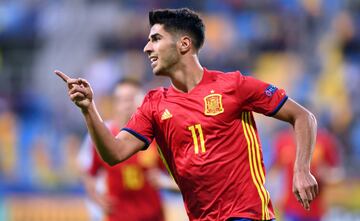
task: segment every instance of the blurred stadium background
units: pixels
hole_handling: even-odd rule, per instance
[[[243,74],[252,75],[286,89],[289,95],[314,111],[321,127],[333,132],[338,140],[345,174],[343,180],[337,184],[327,187],[325,200],[330,209],[323,220],[360,220],[360,14],[360,0],[224,0],[192,1],[160,0],[154,1],[138,0],[0,0],[0,221],[10,221],[49,220],[54,221],[77,220],[89,220],[84,204],[85,194],[76,169],[76,157],[86,130],[81,114],[68,99],[63,83],[51,72],[56,68],[74,76],[88,79],[94,88],[97,103],[105,119],[111,112],[110,92],[115,81],[125,76],[140,79],[145,85],[145,89],[170,84],[166,78],[153,78],[147,58],[142,51],[149,32],[147,14],[150,9],[168,7],[172,8],[187,7],[201,12],[207,26],[205,46],[200,53],[201,64],[210,69],[232,70],[239,69]],[[271,162],[272,138],[285,124],[258,116],[258,124],[263,146],[266,166]],[[181,198],[178,194],[163,192],[168,220],[186,220],[182,208]],[[275,200],[281,194],[275,181],[270,180],[271,192]]]

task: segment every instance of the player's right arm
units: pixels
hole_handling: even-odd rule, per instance
[[[296,144],[296,158],[294,164],[293,191],[296,197],[305,209],[309,210],[310,208],[309,204],[318,194],[318,185],[316,180],[310,170],[310,162],[312,155],[316,138],[316,134],[317,124],[314,115],[291,99],[286,96],[285,91],[274,86],[251,77],[241,76],[240,74],[239,83],[244,100],[242,100],[242,108],[245,110],[258,112],[292,124],[295,132]]]
[[[54,71],[63,81],[67,83],[69,97],[80,109],[85,119],[88,130],[94,144],[95,144],[97,151],[103,160],[110,165],[114,165],[125,160],[144,147],[145,143],[131,134],[125,131],[122,131],[114,138],[102,119],[97,110],[93,98],[93,92],[89,83],[84,79],[76,79],[68,77],[67,75],[59,71]]]

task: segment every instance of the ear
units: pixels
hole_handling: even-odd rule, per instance
[[[188,50],[189,52],[192,46],[192,42],[191,38],[187,36],[184,36],[180,38],[179,43],[179,47],[180,53],[184,54],[188,52]]]

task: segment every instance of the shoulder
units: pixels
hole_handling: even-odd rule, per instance
[[[224,91],[237,91],[243,82],[244,81],[243,76],[239,71],[224,72],[215,70],[208,70],[209,75],[210,77],[209,78],[214,82],[222,87]]]
[[[161,99],[167,92],[168,90],[168,88],[160,87],[157,88],[149,90],[145,96],[144,101],[144,102],[147,101],[147,102]]]
[[[159,87],[151,90],[147,92],[144,98],[141,106],[140,109],[145,110],[155,110],[161,100],[165,97],[168,90],[168,89],[163,87]]]
[[[212,71],[210,72],[214,79],[217,79],[217,82],[234,87],[234,86],[238,89],[242,88],[241,89],[242,91],[247,90],[252,90],[250,91],[256,90],[260,87],[270,86],[269,85],[269,84],[253,77],[254,76],[243,75],[240,71],[236,70],[237,71],[226,72],[216,71]]]
[[[207,70],[207,71],[211,76],[214,80],[219,80],[230,81],[239,80],[239,79],[244,76],[237,70],[229,72],[225,72],[217,70]]]

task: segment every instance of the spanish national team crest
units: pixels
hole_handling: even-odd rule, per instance
[[[222,95],[220,94],[216,94],[211,91],[211,94],[210,94],[205,97],[204,96],[205,108],[204,115],[214,116],[224,112],[224,109],[222,105]]]

